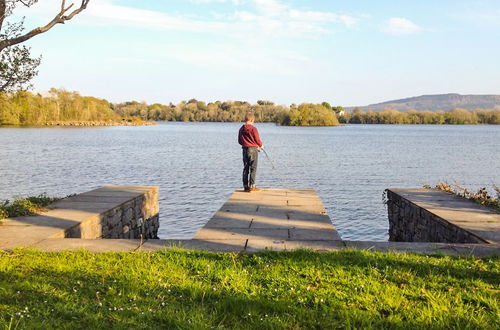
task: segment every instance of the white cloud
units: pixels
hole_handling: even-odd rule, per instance
[[[341,15],[334,13],[329,12],[307,11],[292,10],[289,11],[289,17],[292,19],[311,22],[328,22],[341,23],[347,26],[351,26],[355,24],[359,19],[351,16],[345,15]]]
[[[230,14],[213,13],[209,16],[201,18],[184,16],[180,14],[169,14],[161,12],[122,6],[115,4],[109,0],[105,0],[91,4],[87,10],[85,21],[108,25],[111,24],[163,30],[174,30],[179,31],[211,33],[245,38],[253,36],[257,33],[262,33],[268,37],[299,36],[331,32],[333,29],[332,24],[339,24],[350,28],[360,19],[347,15],[342,15],[330,12],[308,11],[295,9],[277,0],[250,0],[256,10],[237,10]],[[189,0],[190,2],[201,3],[225,2],[236,5],[241,4],[243,0]]]
[[[170,30],[192,32],[219,32],[224,30],[225,24],[214,21],[209,21],[197,20],[176,15],[172,15],[150,10],[140,9],[116,5],[109,2],[100,2],[88,7],[87,18],[95,22],[99,22],[107,25],[111,24],[163,30]]]
[[[254,0],[254,3],[258,10],[267,16],[279,16],[286,12],[288,10],[288,6],[287,6],[276,0]]]
[[[175,31],[209,35],[205,40],[193,43],[189,35],[183,43],[163,45],[169,49],[158,49],[158,45],[145,42],[141,52],[134,57],[116,58],[117,61],[157,61],[161,63],[173,61],[211,68],[224,68],[228,67],[245,72],[271,72],[284,75],[295,75],[308,69],[313,70],[319,63],[305,55],[300,42],[291,39],[303,39],[331,32],[337,25],[349,27],[357,22],[358,18],[334,13],[309,10],[301,10],[276,0],[245,0],[246,7],[231,7],[230,11],[214,13],[210,12],[203,16],[190,16],[178,13],[170,13],[124,6],[113,0],[101,0],[90,3],[87,9],[72,21],[72,25],[91,25],[109,28],[127,28],[148,29],[152,32]],[[47,1],[39,3],[38,16],[44,21],[48,13],[54,13],[54,6]],[[188,0],[200,2],[219,1],[224,0]],[[158,54],[158,58],[147,58],[152,53]],[[225,2],[235,4],[236,0],[225,0]],[[151,46],[155,51],[143,51]]]
[[[382,28],[382,31],[389,34],[398,35],[402,35],[415,34],[420,32],[424,29],[411,21],[405,18],[393,17],[395,18],[390,18]]]
[[[232,17],[240,31],[247,31],[254,35],[259,32],[264,35],[272,35],[278,37],[286,36],[303,37],[304,35],[313,36],[320,34],[331,33],[334,29],[334,24],[350,27],[359,21],[359,18],[348,15],[342,15],[335,13],[296,9],[277,0],[251,0],[257,12],[246,11],[236,11]]]
[[[70,24],[80,24],[106,26],[120,26],[152,29],[163,31],[167,30],[204,33],[241,38],[264,38],[269,39],[286,37],[299,38],[306,36],[314,37],[320,34],[331,33],[340,26],[351,27],[364,18],[324,11],[307,10],[296,8],[279,0],[185,0],[194,3],[224,3],[232,5],[223,12],[208,11],[204,16],[194,16],[187,13],[172,13],[129,7],[120,4],[115,0],[100,0],[91,2],[86,10],[76,17]],[[44,24],[52,19],[58,9],[58,2],[52,1],[41,1],[28,10],[20,6],[20,11],[15,13],[18,18],[24,16],[28,19],[27,26]],[[239,6],[245,3],[245,7]]]

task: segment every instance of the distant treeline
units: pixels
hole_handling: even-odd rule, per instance
[[[177,104],[171,104],[165,105],[156,103],[148,105],[147,103],[135,101],[113,104],[114,111],[121,116],[131,116],[138,117],[144,120],[161,121],[205,122],[241,122],[247,112],[251,111],[255,113],[256,121],[261,122],[275,122],[277,118],[280,118],[287,115],[289,108],[285,106],[280,106],[268,101],[258,101],[256,105],[241,101],[231,101],[207,103],[193,99],[187,101],[183,101]]]
[[[44,125],[49,122],[105,121],[119,121],[121,118],[113,111],[110,103],[105,100],[92,97],[87,97],[81,96],[76,92],[71,92],[59,89],[51,89],[47,97],[43,97],[39,94],[24,91],[8,94],[4,93],[0,93],[0,125]]]
[[[52,122],[81,122],[85,121],[104,122],[120,122],[123,118],[150,121],[218,122],[241,122],[245,114],[250,111],[255,114],[257,122],[273,122],[281,125],[304,126],[332,126],[340,123],[359,124],[500,124],[500,110],[472,110],[456,109],[449,111],[413,111],[401,112],[394,110],[386,110],[381,112],[354,110],[350,112],[344,110],[341,106],[333,107],[328,103],[316,104],[305,103],[298,105],[293,104],[289,106],[277,105],[270,101],[259,100],[256,104],[240,101],[211,102],[207,103],[193,99],[175,104],[150,104],[134,101],[114,104],[99,98],[82,96],[78,93],[59,89],[51,89],[46,96],[24,91],[13,93],[0,93],[0,125],[42,125]]]
[[[345,113],[338,118],[341,123],[360,124],[500,124],[500,110],[477,110],[455,109],[448,111],[420,111],[410,110],[405,112],[401,112],[394,110],[385,110],[380,112],[370,111],[361,111],[357,109],[352,110],[354,111]]]
[[[233,101],[207,103],[193,99],[176,104],[169,105],[155,104],[150,105],[133,101],[113,105],[118,114],[125,116],[137,116],[144,120],[189,121],[240,122],[247,111],[255,112],[257,122],[273,122],[281,125],[304,126],[332,126],[340,123],[349,124],[500,124],[500,110],[476,110],[456,109],[448,111],[417,111],[413,110],[402,112],[395,110],[386,110],[378,112],[355,109],[351,112],[345,110],[340,106],[332,107],[329,103],[315,104],[306,103],[298,105],[293,104],[289,106],[277,105],[269,101],[258,101],[256,105],[247,102]]]
[[[331,126],[339,124],[336,112],[344,110],[342,107],[332,107],[326,102],[319,104],[313,104],[305,103],[298,105],[292,104],[291,106],[277,105],[270,101],[259,100],[256,104],[251,104],[247,102],[237,101],[231,101],[207,103],[194,99],[187,101],[183,101],[175,105],[171,103],[169,105],[155,104],[149,105],[143,102],[142,103],[133,101],[113,105],[115,112],[122,116],[135,116],[145,120],[161,121],[210,122],[241,122],[247,112],[253,112],[256,118],[256,122],[273,122],[282,125],[305,126]]]

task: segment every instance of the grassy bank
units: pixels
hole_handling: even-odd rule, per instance
[[[0,252],[0,326],[11,329],[22,328],[207,328],[214,327],[268,329],[381,327],[392,328],[493,328],[499,321],[499,299],[500,257],[482,259],[433,256],[383,254],[349,250],[324,254],[305,251],[284,253],[228,254],[176,250],[152,252],[93,254],[85,251],[73,252],[45,253],[27,250],[17,250],[13,252]]]

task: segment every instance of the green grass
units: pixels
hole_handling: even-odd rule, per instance
[[[60,200],[61,198],[54,197],[50,197],[45,194],[40,194],[40,195],[23,198],[12,201],[7,200],[0,203],[0,220],[5,218],[12,217],[20,216],[33,215],[44,211],[44,207],[49,205],[56,201]]]
[[[171,328],[191,329],[216,328],[257,329],[414,328],[453,328],[457,329],[478,328],[497,328],[500,320],[499,300],[500,258],[453,257],[382,253],[347,250],[329,253],[305,251],[246,254],[197,252],[177,249],[168,251],[94,254],[87,251],[47,253],[30,250],[16,250],[12,252],[0,252],[0,327],[9,329],[92,328],[144,329]]]

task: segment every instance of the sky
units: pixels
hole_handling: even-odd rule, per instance
[[[333,105],[356,106],[427,94],[455,93],[468,94],[500,94],[500,0],[394,0],[361,0],[355,1],[319,0],[90,0],[88,8],[72,20],[28,41],[33,55],[42,54],[42,62],[33,89],[41,93],[55,86],[116,102],[135,100],[151,103],[175,103],[193,98],[208,102],[231,100],[249,101],[270,100],[278,104],[327,101]],[[24,16],[26,29],[46,24],[60,8],[60,0],[41,0],[31,8],[19,8],[10,19],[14,20]]]

